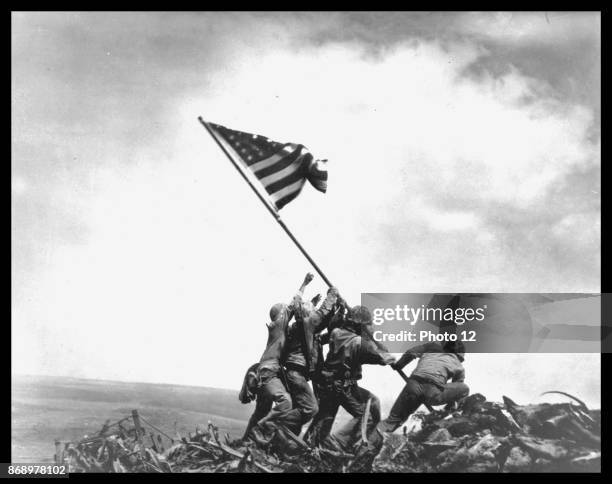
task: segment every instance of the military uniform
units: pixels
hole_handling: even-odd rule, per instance
[[[257,406],[253,418],[260,416],[266,409],[270,410],[257,421],[257,426],[261,427],[265,424],[269,426],[278,423],[284,423],[292,407],[292,399],[283,380],[283,369],[280,361],[285,344],[287,327],[297,304],[301,299],[302,292],[298,292],[290,305],[280,303],[273,306],[270,313],[271,321],[268,325],[268,340],[258,366],[258,375],[260,386],[257,395]]]
[[[419,358],[417,366],[409,378],[404,388],[396,400],[387,418],[378,425],[379,429],[385,432],[392,432],[402,425],[421,404],[434,405],[441,405],[453,402],[468,395],[469,387],[464,383],[465,373],[462,363],[463,358],[462,354],[445,352],[442,346],[437,343],[429,343],[409,349],[400,359],[395,366],[400,370],[414,359]]]
[[[319,411],[308,430],[306,438],[314,445],[321,444],[329,444],[333,447],[339,447],[345,450],[349,450],[359,437],[360,425],[368,399],[371,399],[370,414],[367,427],[369,433],[380,420],[380,401],[374,394],[359,386],[358,382],[362,376],[362,364],[386,364],[385,360],[372,341],[363,338],[351,330],[344,328],[336,328],[330,333],[329,342],[329,351],[323,367],[317,389],[320,397]],[[330,434],[334,419],[341,405],[353,418],[333,435]]]
[[[327,327],[328,320],[337,299],[337,291],[330,289],[325,300],[317,310],[307,311],[304,305],[300,303],[296,304],[296,322],[288,328],[284,361],[286,380],[293,404],[293,408],[284,419],[291,431],[298,435],[301,431],[301,427],[318,412],[317,400],[309,383],[310,378],[316,370],[316,363],[320,356],[320,346],[314,337]]]
[[[242,440],[246,440],[251,430],[257,423],[261,419],[268,414],[273,404],[267,399],[264,404],[264,399],[260,397],[260,389],[258,371],[259,363],[255,363],[248,368],[243,380],[243,384],[239,393],[239,399],[242,404],[247,404],[256,399],[256,407],[254,412],[251,416],[246,427]]]

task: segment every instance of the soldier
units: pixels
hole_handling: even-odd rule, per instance
[[[265,409],[272,405],[268,413],[251,428],[249,436],[259,444],[266,444],[272,436],[276,425],[286,423],[286,419],[292,408],[292,400],[284,382],[283,369],[281,365],[281,357],[285,344],[287,327],[297,305],[300,304],[304,289],[313,280],[313,275],[308,273],[297,293],[290,304],[278,303],[273,306],[270,311],[271,322],[267,325],[268,329],[268,341],[259,363],[257,374],[260,386],[257,396],[258,404],[255,411],[257,415]]]
[[[270,412],[273,404],[271,400],[266,398],[260,390],[260,383],[258,373],[259,363],[255,363],[249,367],[244,377],[242,386],[239,395],[239,399],[243,404],[247,404],[256,399],[256,407],[248,422],[247,426],[243,435],[237,443],[241,443],[247,440],[252,429],[258,422]]]
[[[376,427],[383,432],[392,432],[402,425],[408,418],[421,404],[434,405],[451,404],[468,395],[469,387],[464,383],[465,373],[462,363],[464,359],[464,345],[459,341],[449,341],[442,346],[438,343],[429,343],[415,347],[407,351],[396,363],[391,365],[395,369],[401,369],[414,359],[419,358],[418,363],[405,386],[393,405],[388,417]],[[449,379],[453,381],[447,383]]]
[[[285,420],[290,430],[296,435],[300,434],[302,426],[318,412],[317,400],[308,382],[315,371],[316,363],[320,356],[320,349],[314,337],[324,330],[327,326],[338,295],[337,289],[333,287],[328,290],[326,299],[317,310],[311,302],[300,301],[296,304],[295,321],[288,329],[283,358],[288,387],[293,403],[293,409],[287,416]]]
[[[371,399],[370,414],[367,427],[369,433],[380,420],[380,401],[376,396],[357,384],[362,376],[362,364],[386,365],[395,361],[392,355],[378,351],[371,338],[372,328],[372,319],[370,311],[365,306],[354,306],[348,313],[341,326],[332,330],[329,339],[329,350],[321,374],[320,385],[318,389],[320,398],[319,410],[307,432],[307,439],[314,444],[321,444],[338,450],[350,450],[356,439],[358,428],[365,411],[368,399]],[[333,435],[330,434],[334,419],[340,406],[341,406],[354,418]]]

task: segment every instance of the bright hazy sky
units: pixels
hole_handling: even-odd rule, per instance
[[[307,185],[302,195],[282,211],[283,218],[350,303],[359,301],[360,292],[599,292],[600,269],[600,17],[598,13],[419,13],[12,13],[12,286],[13,372],[238,388],[245,368],[258,359],[265,345],[268,309],[275,302],[289,300],[310,268],[197,121],[197,115],[233,128],[306,145],[316,157],[329,158],[329,191],[324,196]],[[471,388],[497,400],[503,393],[519,401],[535,400],[542,390],[563,389],[599,406],[600,390],[599,355],[469,355],[465,366]],[[366,368],[363,385],[381,396],[386,409],[403,384],[388,368]],[[309,288],[309,295],[326,288],[318,277]]]

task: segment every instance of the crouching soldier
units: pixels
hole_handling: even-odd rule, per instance
[[[303,292],[306,286],[313,278],[312,274],[308,274],[304,280],[296,295],[290,304],[278,303],[273,306],[270,311],[270,318],[271,322],[267,324],[268,330],[268,340],[257,369],[257,375],[259,382],[259,389],[257,393],[257,403],[255,414],[251,419],[257,418],[265,409],[269,409],[266,415],[259,419],[255,425],[250,429],[249,437],[259,444],[266,444],[272,436],[277,425],[287,425],[287,417],[292,409],[292,400],[284,379],[284,371],[281,365],[281,358],[286,339],[286,333],[289,322],[293,316],[295,306],[300,303]]]
[[[288,329],[284,360],[288,388],[293,402],[293,409],[288,415],[286,419],[289,429],[296,435],[300,435],[302,426],[317,414],[318,410],[317,400],[309,383],[311,377],[315,371],[315,365],[318,360],[320,348],[314,337],[326,328],[338,295],[337,289],[333,287],[328,290],[326,298],[319,308],[315,309],[312,303],[300,301],[296,304],[295,313],[295,321]]]
[[[395,361],[394,356],[379,351],[371,338],[372,326],[371,312],[365,306],[354,306],[348,313],[341,326],[332,330],[329,337],[329,350],[322,369],[318,388],[319,396],[319,410],[307,432],[306,439],[315,446],[319,444],[338,450],[350,451],[358,438],[361,420],[364,415],[368,399],[370,399],[370,414],[368,418],[367,433],[371,432],[380,420],[380,401],[375,395],[357,384],[362,376],[362,364],[386,365]],[[354,418],[331,436],[333,422],[340,405]]]
[[[405,386],[393,405],[388,417],[379,424],[376,428],[384,432],[392,432],[402,425],[421,404],[430,405],[436,405],[451,404],[467,396],[469,392],[468,386],[464,383],[465,373],[462,363],[464,359],[464,344],[458,341],[445,343],[443,347],[437,343],[429,343],[415,347],[409,350],[395,363],[391,365],[394,369],[401,369],[414,359],[419,359],[416,367]]]

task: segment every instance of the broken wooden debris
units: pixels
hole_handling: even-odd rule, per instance
[[[266,473],[289,472],[548,472],[562,471],[601,472],[601,419],[599,410],[589,410],[581,400],[561,392],[556,392],[570,397],[575,403],[520,405],[505,396],[504,403],[490,402],[480,394],[471,395],[454,409],[414,414],[402,434],[386,434],[375,447],[368,443],[366,433],[369,412],[365,412],[360,428],[361,438],[353,453],[308,446],[300,437],[285,429],[279,430],[265,449],[239,439],[234,440],[226,433],[220,438],[219,428],[209,421],[205,429],[198,428],[186,438],[180,435],[174,421],[174,439],[134,410],[130,416],[113,423],[105,420],[100,431],[75,442],[55,442],[55,462],[67,464],[70,472],[91,472],[206,473],[249,472]]]

